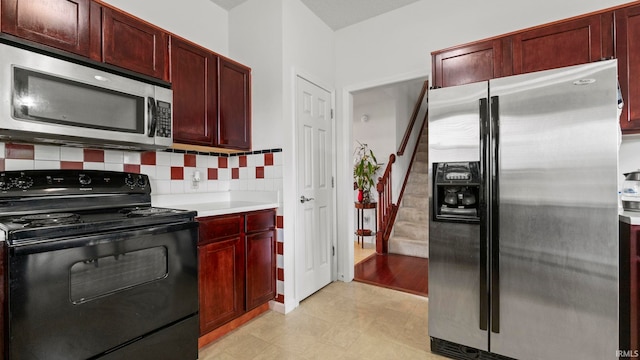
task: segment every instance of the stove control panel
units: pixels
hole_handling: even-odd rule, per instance
[[[34,196],[43,194],[50,195],[64,195],[93,193],[98,194],[117,194],[130,193],[149,194],[151,190],[149,184],[148,175],[124,172],[92,170],[26,170],[24,171],[10,171],[0,172],[0,197],[21,196]]]

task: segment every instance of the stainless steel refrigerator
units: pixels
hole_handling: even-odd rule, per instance
[[[616,359],[618,345],[618,221],[617,198],[618,176],[617,64],[615,59],[588,64],[496,79],[485,82],[431,90],[429,96],[430,221],[429,226],[429,333],[432,351],[459,359],[495,359],[512,358],[524,360],[577,359]]]

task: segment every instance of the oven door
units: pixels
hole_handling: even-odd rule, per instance
[[[196,359],[198,330],[197,245],[197,222],[182,223],[63,239],[24,246],[10,248],[9,263],[9,341],[10,359],[28,359],[69,360],[101,357],[118,358],[117,352],[126,353],[138,343],[162,343],[152,339],[170,339],[172,331],[185,340],[180,344],[165,343],[169,355],[175,347],[183,351],[177,358]],[[137,359],[158,358],[151,356]]]

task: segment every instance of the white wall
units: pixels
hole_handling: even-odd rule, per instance
[[[179,36],[183,37],[211,50],[223,55],[228,55],[228,12],[209,0],[183,0],[179,1],[171,0],[103,0],[103,1]]]
[[[393,153],[397,150],[395,138],[396,130],[395,124],[397,119],[396,112],[396,99],[391,97],[384,99],[376,98],[374,102],[354,104],[353,133],[354,147],[358,146],[358,142],[367,144],[374,153],[377,159],[378,163],[387,163],[389,154]],[[367,114],[369,120],[365,122],[360,121],[363,114]]]
[[[252,67],[253,85],[253,148],[283,148],[283,177],[284,189],[296,189],[297,174],[295,148],[295,75],[299,74],[330,91],[334,89],[334,32],[298,0],[249,0],[230,11],[230,56]],[[284,311],[288,312],[297,306],[298,301],[295,297],[295,230],[297,202],[295,191],[283,191],[284,249],[283,265],[285,277],[284,287],[285,307]]]
[[[252,68],[252,148],[260,149],[282,148],[285,142],[285,133],[281,130],[284,126],[283,121],[283,32],[282,25],[283,21],[282,0],[250,0],[231,10],[229,14],[229,29],[230,57]]]

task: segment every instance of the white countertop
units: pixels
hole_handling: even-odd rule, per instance
[[[231,192],[178,194],[152,196],[152,205],[156,207],[161,207],[196,211],[198,217],[202,217],[213,216],[275,208],[279,208],[279,193],[271,191],[229,191]]]
[[[626,211],[620,210],[619,213],[619,221],[632,225],[640,225],[640,212],[632,211]]]

